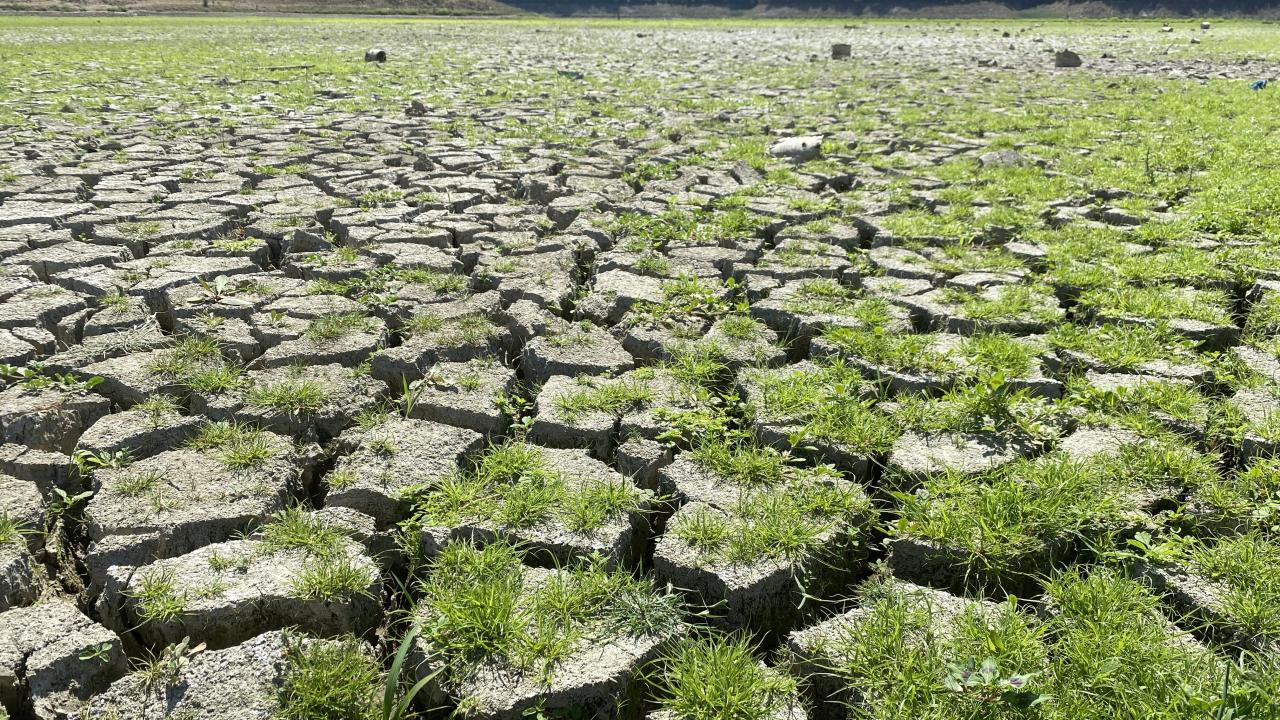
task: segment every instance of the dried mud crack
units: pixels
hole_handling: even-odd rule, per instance
[[[594,23],[9,18],[0,26],[0,718],[110,720],[646,718],[652,720],[911,718],[1280,718],[1280,173],[1273,159],[1280,104],[1272,87],[1277,30],[1261,23],[1031,22]]]

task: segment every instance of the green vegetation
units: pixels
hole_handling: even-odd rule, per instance
[[[985,328],[1002,323],[1051,323],[1061,317],[1057,302],[1045,288],[1018,284],[1006,284],[979,293],[953,288],[944,288],[941,293],[941,301],[957,306],[961,317],[977,322]]]
[[[680,718],[699,718],[707,720],[754,720],[767,717],[795,700],[796,681],[782,673],[764,666],[757,657],[757,649],[748,638],[738,635],[725,637],[712,635],[683,641],[671,650],[658,662],[651,678],[659,706]]]
[[[422,583],[417,615],[422,638],[444,671],[445,686],[457,690],[485,663],[530,673],[545,683],[554,672],[557,664],[579,649],[598,646],[618,637],[671,636],[681,631],[680,603],[674,595],[655,592],[645,580],[638,580],[625,572],[605,570],[602,563],[589,561],[555,571],[532,571],[522,566],[519,551],[499,542],[480,549],[468,543],[449,543],[432,564],[429,577]]]
[[[1242,637],[1265,646],[1280,641],[1280,545],[1254,534],[1224,539],[1215,545],[1197,544],[1190,550],[1188,560],[1191,567],[1208,578],[1220,583],[1225,587],[1220,599],[1227,622],[1237,627]]]
[[[1222,475],[1215,473],[1194,483],[1191,502],[1199,505],[1204,514],[1203,521],[1212,527],[1221,524],[1231,527],[1259,528],[1275,535],[1280,529],[1280,458],[1258,458],[1246,468]]]
[[[307,339],[320,343],[325,343],[343,338],[355,333],[375,331],[377,325],[372,319],[356,313],[322,315],[312,320],[303,335]]]
[[[521,442],[510,442],[491,448],[481,455],[470,469],[450,475],[417,493],[415,503],[417,521],[432,527],[451,527],[464,522],[491,523],[501,528],[526,528],[554,521],[575,534],[591,537],[605,524],[641,511],[643,504],[643,494],[629,482],[580,474],[571,475],[553,466],[541,448]]]
[[[897,494],[901,512],[891,531],[894,537],[924,540],[938,545],[963,566],[959,570],[969,591],[1018,590],[1036,575],[1070,557],[1077,542],[1102,539],[1109,530],[1117,530],[1131,504],[1125,494],[1126,487],[1095,466],[1065,457],[1052,456],[1036,461],[1026,461],[992,472],[977,480],[952,472],[928,478],[917,491]]]
[[[758,407],[753,408],[757,418],[761,422],[782,424],[795,434],[792,443],[797,445],[803,440],[835,443],[854,452],[870,455],[879,455],[887,452],[900,433],[891,418],[876,409],[872,400],[859,397],[864,382],[858,373],[839,362],[818,367],[816,371],[796,370],[759,371],[751,376],[759,389]]]
[[[239,386],[243,381],[243,370],[225,359],[216,341],[208,337],[185,336],[173,348],[162,352],[150,360],[147,366],[148,371],[166,382],[181,386],[193,392],[214,394],[226,392]]]
[[[1280,546],[1274,540],[1256,531],[1207,541],[1174,535],[1156,539],[1144,535],[1137,544],[1142,554],[1149,560],[1207,583],[1195,601],[1200,607],[1182,609],[1206,624],[1210,634],[1221,641],[1256,650],[1271,648],[1280,640],[1280,572],[1276,563],[1280,558]]]
[[[661,326],[680,323],[689,319],[714,319],[727,313],[731,307],[722,295],[723,291],[718,282],[685,275],[678,275],[661,283],[663,301],[655,303],[645,301],[637,302],[628,312],[623,321],[625,325]]]
[[[1035,440],[1052,440],[1060,434],[1063,420],[1061,409],[1046,399],[1032,395],[1027,389],[1013,389],[1002,375],[996,374],[976,384],[957,386],[936,398],[914,395],[901,398],[892,416],[903,426],[927,433],[993,433]]]
[[[820,557],[824,551],[835,551],[834,543],[850,542],[839,537],[846,533],[853,533],[873,515],[870,502],[860,490],[847,486],[828,484],[836,476],[816,471],[797,474],[794,480],[754,492],[744,492],[734,504],[721,510],[702,506],[676,516],[668,530],[671,535],[682,540],[698,553],[699,561],[708,565],[751,565],[768,560],[783,560],[799,564],[821,562]]]
[[[137,605],[137,614],[141,623],[156,622],[168,622],[177,618],[186,611],[186,595],[177,591],[175,573],[171,568],[143,572],[130,596]]]
[[[933,348],[936,339],[935,335],[888,332],[882,326],[869,329],[831,328],[824,332],[823,337],[840,351],[875,366],[894,371],[933,374],[948,373],[958,369],[956,361],[945,352]]]
[[[10,516],[9,512],[0,512],[0,545],[15,544],[21,540],[24,531],[18,520]]]
[[[622,380],[597,384],[588,382],[583,389],[556,399],[556,412],[565,420],[571,422],[585,414],[594,413],[604,413],[612,415],[621,415],[630,410],[645,407],[654,400],[654,393],[642,379],[633,376]]]
[[[191,448],[200,451],[217,451],[221,462],[230,469],[243,469],[259,465],[276,456],[278,452],[272,445],[265,431],[246,425],[224,422],[214,422],[203,425],[197,433],[187,444]]]
[[[313,640],[292,636],[286,649],[289,669],[280,692],[279,720],[381,720],[376,701],[381,675],[381,666],[357,638],[349,636],[329,641]]]
[[[1084,410],[1083,420],[1096,425],[1118,425],[1131,428],[1145,435],[1156,435],[1167,430],[1170,421],[1192,427],[1204,427],[1215,421],[1216,407],[1196,388],[1185,383],[1150,380],[1131,387],[1123,386],[1106,389],[1095,388],[1082,378],[1076,377],[1068,381],[1068,401]]]
[[[848,318],[867,328],[883,327],[894,319],[890,304],[882,298],[873,297],[859,298],[855,292],[833,280],[805,280],[797,284],[795,292],[785,300],[784,306],[788,311],[807,314],[825,314]]]
[[[287,379],[282,381],[252,386],[245,395],[246,401],[251,405],[295,414],[318,411],[330,401],[329,391],[319,381],[308,379]]]
[[[831,658],[830,672],[860,695],[860,707],[879,718],[915,718],[932,713],[947,717],[1044,719],[1146,717],[1171,719],[1217,712],[1269,718],[1275,683],[1266,659],[1252,659],[1237,667],[1227,682],[1225,665],[1194,643],[1182,642],[1158,610],[1159,599],[1136,583],[1104,570],[1086,574],[1071,569],[1049,580],[1046,590],[1051,612],[1043,621],[1013,600],[988,608],[977,605],[955,608],[936,604],[926,593],[875,580],[861,589],[864,612],[827,641],[823,652]]]
[[[428,335],[443,345],[472,345],[488,343],[498,336],[499,328],[488,318],[482,315],[470,314],[452,318],[442,318],[429,312],[411,317],[405,324],[405,330],[410,336]]]
[[[869,712],[880,718],[912,718],[930,710],[942,717],[1025,717],[1026,708],[1036,699],[1041,684],[1036,676],[1047,659],[1031,616],[1009,601],[987,610],[975,605],[957,609],[936,607],[925,593],[875,579],[860,588],[860,604],[867,609],[856,621],[841,626],[824,644],[823,654],[829,657],[829,671],[843,684],[855,690]],[[968,689],[966,679],[982,665],[991,668],[990,681]]]
[[[368,588],[371,578],[371,571],[366,567],[359,566],[350,556],[343,554],[336,555],[325,554],[303,565],[293,580],[291,591],[299,597],[321,600],[328,602],[345,600],[358,595],[370,596]]]
[[[100,377],[81,378],[73,374],[60,374],[47,372],[41,363],[33,363],[25,367],[17,367],[0,362],[0,382],[30,390],[39,390],[50,389],[76,393],[83,393],[91,390],[104,380]]]
[[[1229,297],[1222,291],[1188,290],[1167,286],[1150,286],[1144,287],[1122,286],[1093,289],[1082,294],[1079,301],[1081,306],[1089,311],[1108,318],[1139,318],[1149,320],[1189,319],[1219,325],[1232,325]]]
[[[734,500],[715,506],[699,503],[684,507],[671,521],[667,532],[690,546],[697,554],[700,563],[708,565],[751,565],[764,560],[784,560],[802,566],[821,564],[824,559],[859,541],[858,535],[875,517],[871,502],[859,486],[846,482],[832,466],[798,467],[787,454],[736,438],[720,436],[705,439],[690,450],[689,457],[706,471],[714,484],[732,489]]]

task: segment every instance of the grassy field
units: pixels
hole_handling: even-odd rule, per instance
[[[93,718],[370,718],[432,717],[699,720],[834,718],[1280,718],[1280,84],[1280,26],[1250,21],[653,21],[0,17],[0,612],[0,629],[27,655],[48,644],[74,683],[13,660],[20,689],[0,699],[11,718],[52,717],[56,706]],[[1080,67],[1054,66],[1064,49],[1079,53]],[[849,60],[830,59],[833,43],[851,44]]]

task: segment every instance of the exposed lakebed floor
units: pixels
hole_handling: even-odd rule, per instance
[[[388,672],[403,668],[392,697],[424,681],[412,707],[427,716],[514,718],[1280,717],[1280,170],[1273,161],[1280,88],[1252,85],[1275,74],[1276,30],[1267,24],[947,22],[621,23],[11,18],[0,24],[0,718],[380,718]],[[1056,50],[1078,52],[1082,67],[1055,67]],[[830,60],[831,44],[848,42],[851,58]],[[386,49],[386,63],[362,62],[369,47]]]

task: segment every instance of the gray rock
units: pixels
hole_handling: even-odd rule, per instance
[[[471,312],[452,317],[437,315],[432,306],[425,306],[426,312],[420,314],[407,331],[407,336],[401,345],[384,349],[374,354],[371,359],[372,375],[396,388],[402,387],[402,382],[422,379],[431,366],[440,362],[464,362],[476,359],[500,359],[504,349],[512,344],[510,330],[486,314]]]
[[[152,351],[171,346],[174,340],[164,335],[157,324],[149,323],[143,326],[86,338],[79,344],[61,351],[44,360],[46,369],[54,372],[65,373],[107,360],[135,353]],[[94,373],[84,373],[90,376]]]
[[[0,445],[0,472],[35,483],[43,494],[50,494],[57,488],[69,493],[75,493],[82,490],[80,476],[69,455],[50,451],[33,450],[21,445],[13,444]]]
[[[615,413],[592,409],[569,411],[564,404],[585,394],[596,392],[613,382],[609,377],[598,378],[585,375],[575,377],[557,375],[545,380],[536,400],[534,421],[530,428],[530,438],[536,442],[553,447],[590,448],[596,457],[607,457],[613,445],[619,418]]]
[[[930,260],[922,254],[906,248],[884,245],[871,248],[866,256],[870,263],[884,271],[887,276],[909,280],[924,280],[933,283],[941,280],[945,275],[935,268]]]
[[[1280,441],[1274,438],[1274,424],[1280,416],[1280,400],[1267,388],[1240,390],[1227,401],[1247,420],[1241,451],[1244,457],[1248,458],[1261,455],[1268,456],[1273,455],[1280,447]]]
[[[727,370],[734,371],[743,367],[773,367],[783,365],[787,361],[786,353],[776,332],[759,322],[750,325],[743,322],[748,318],[736,318],[728,317],[716,321],[703,337],[700,344],[707,347],[725,363]]]
[[[1272,353],[1246,345],[1240,345],[1231,349],[1232,354],[1242,362],[1250,369],[1268,379],[1270,382],[1280,384],[1280,360]]]
[[[29,604],[39,596],[41,588],[39,564],[25,541],[0,543],[0,611]],[[34,528],[27,526],[24,530],[33,532]]]
[[[1077,68],[1082,66],[1082,60],[1080,55],[1070,50],[1055,51],[1054,66],[1058,68]]]
[[[0,328],[10,329],[27,328],[39,328],[52,332],[62,318],[85,309],[89,306],[84,297],[77,293],[52,285],[44,285],[19,291],[0,304]]]
[[[0,516],[6,518],[16,526],[19,536],[0,543],[0,611],[27,604],[35,600],[41,589],[42,572],[35,555],[43,550],[44,538],[42,530],[44,502],[39,491],[34,483],[0,473]]]
[[[1078,429],[1069,436],[1060,441],[1057,450],[1079,461],[1084,461],[1100,456],[1117,454],[1124,446],[1140,441],[1140,437],[1132,431],[1114,428],[1085,427]]]
[[[987,152],[979,157],[980,163],[985,167],[992,167],[1003,168],[1016,167],[1031,164],[1023,155],[1016,151],[1007,149]]]
[[[608,326],[620,322],[629,309],[639,302],[658,303],[663,300],[662,282],[658,279],[634,274],[620,270],[612,270],[599,274],[596,278],[591,292],[578,306],[576,311],[579,317],[588,318],[599,324]]]
[[[0,330],[0,363],[18,366],[27,365],[36,355],[36,348],[16,334],[11,330]]]

